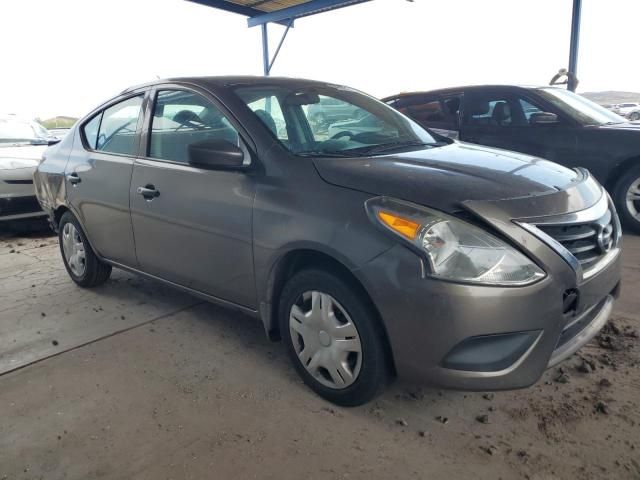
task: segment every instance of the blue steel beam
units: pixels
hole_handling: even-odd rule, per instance
[[[573,0],[573,5],[571,29],[569,65],[569,72],[567,88],[572,91],[575,91],[577,86],[577,77],[578,59],[579,43],[581,20],[581,12],[582,0]]]
[[[268,29],[267,31],[268,25],[263,23],[262,27],[262,38],[263,60],[263,68],[264,76],[268,76],[270,72],[270,66],[268,46]]]
[[[286,8],[267,13],[262,13],[256,16],[251,16],[248,20],[248,26],[252,27],[269,23],[282,23],[288,20],[302,17],[324,12],[357,4],[366,2],[372,0],[310,0],[310,1]]]

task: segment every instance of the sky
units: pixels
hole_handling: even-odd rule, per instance
[[[0,44],[2,48],[0,91],[0,112],[45,119],[57,115],[80,116],[130,86],[159,78],[194,75],[262,74],[260,27],[248,28],[245,17],[180,0],[1,0],[0,5]],[[484,83],[547,84],[555,72],[568,64],[572,0],[375,0],[371,2],[297,20],[286,39],[271,75],[309,78],[349,85],[379,97],[405,91]],[[584,0],[578,73],[580,91],[620,90],[640,92],[640,64],[636,54],[640,39],[640,0]],[[271,51],[274,51],[284,27],[269,25]]]

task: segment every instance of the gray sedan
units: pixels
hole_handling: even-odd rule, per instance
[[[38,199],[59,234],[62,258],[71,279],[84,288],[105,283],[113,267],[131,271],[260,318],[270,339],[282,339],[300,376],[316,393],[337,404],[358,405],[371,399],[395,376],[461,389],[480,390],[521,388],[535,383],[547,367],[555,365],[584,345],[606,322],[619,291],[621,232],[616,212],[605,190],[583,169],[572,170],[530,156],[460,143],[427,131],[388,106],[352,88],[305,80],[241,77],[167,79],[132,88],[95,109],[77,123],[61,143],[51,148],[35,175]],[[325,103],[341,103],[354,117],[330,133],[308,117]],[[353,130],[346,126],[362,118],[374,118],[373,129]]]

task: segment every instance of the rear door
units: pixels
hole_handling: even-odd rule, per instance
[[[142,123],[142,110],[145,99],[146,91],[140,91],[113,102],[95,114],[78,129],[78,138],[74,139],[77,145],[72,151],[66,169],[66,188],[68,201],[81,222],[92,246],[100,256],[128,266],[136,267],[136,260],[129,206],[129,190],[134,160],[138,153],[140,131]]]
[[[575,156],[577,141],[575,126],[559,112],[555,111],[535,98],[516,91],[497,90],[466,91],[463,102],[463,110],[460,134],[460,139],[464,141],[523,153],[547,159],[570,166]],[[556,123],[543,125],[530,123],[532,114],[546,112],[557,114],[559,119]]]
[[[142,136],[145,154],[135,162],[130,190],[131,210],[138,262],[143,271],[178,284],[246,307],[255,308],[256,304],[252,249],[252,208],[255,190],[254,178],[251,174],[241,171],[208,170],[190,165],[188,159],[188,144],[208,139],[224,139],[240,145],[245,151],[245,158],[249,158],[248,149],[239,132],[239,127],[213,98],[198,90],[176,86],[156,89],[152,93],[154,99],[147,110],[145,131]],[[158,192],[150,196],[149,191]]]

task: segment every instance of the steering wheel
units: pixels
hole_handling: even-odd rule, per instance
[[[346,136],[351,137],[355,136],[354,135],[353,132],[347,131],[340,131],[331,137],[330,139],[338,139]]]

